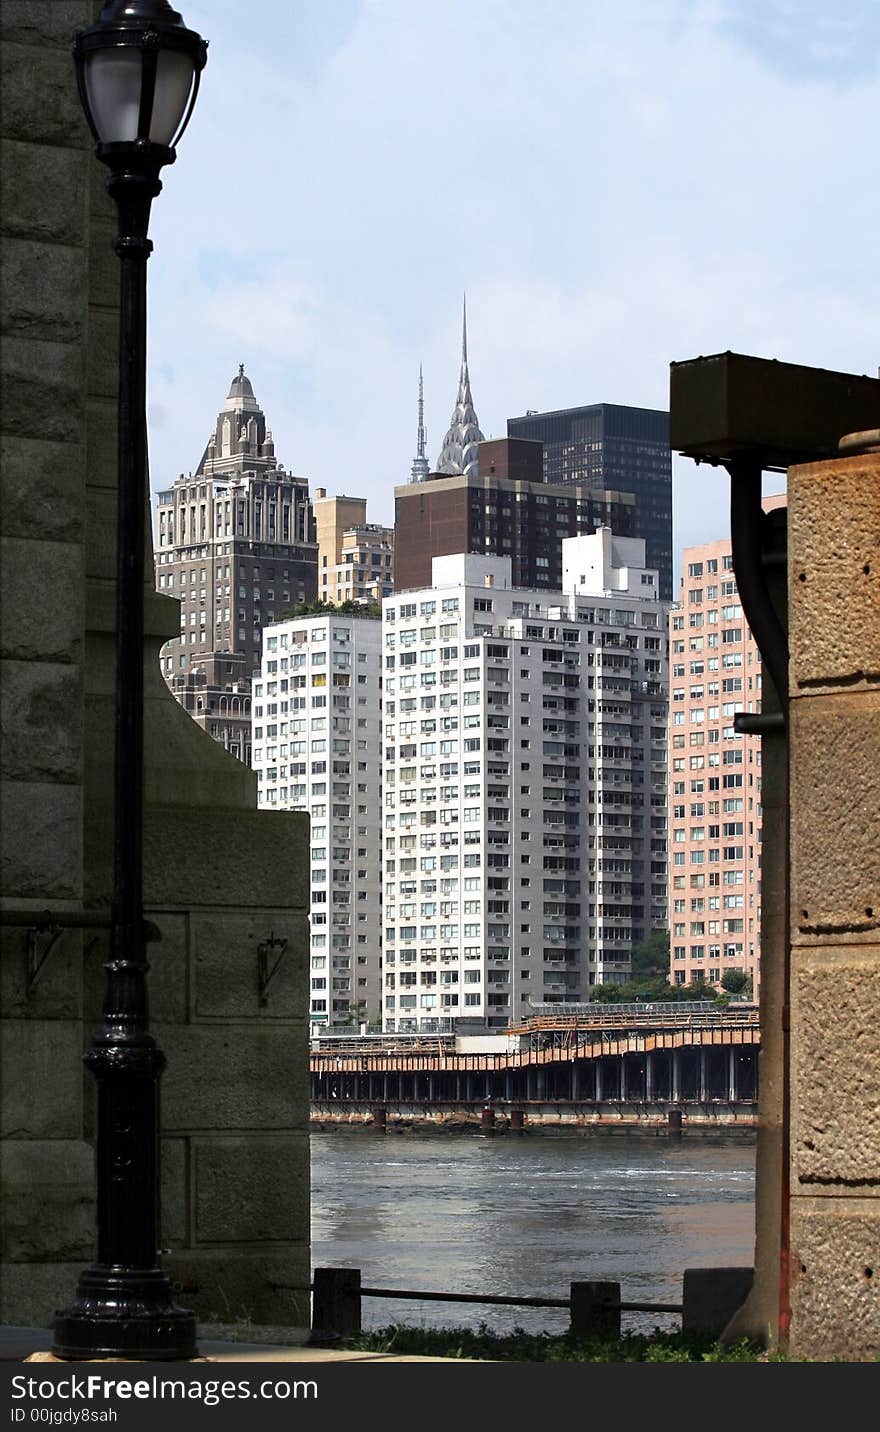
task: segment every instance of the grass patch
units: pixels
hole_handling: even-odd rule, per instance
[[[786,1361],[782,1354],[772,1354],[745,1340],[724,1348],[717,1341],[657,1329],[651,1334],[626,1334],[610,1341],[577,1339],[568,1334],[534,1334],[517,1327],[509,1334],[494,1334],[485,1323],[476,1328],[421,1328],[393,1325],[345,1338],[342,1344],[345,1348],[389,1353],[498,1361],[619,1363],[642,1362],[749,1362]]]

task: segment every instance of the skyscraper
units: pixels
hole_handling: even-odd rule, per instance
[[[459,384],[456,403],[437,463],[436,472],[449,475],[475,476],[478,469],[477,445],[484,440],[473,404],[468,367],[466,303],[463,308],[462,347]]]
[[[506,438],[479,442],[468,474],[432,475],[423,483],[395,487],[394,588],[398,591],[430,585],[432,558],[464,552],[511,557],[513,584],[524,587],[560,589],[562,572],[562,540],[607,525],[619,536],[632,533],[635,507],[633,495],[578,485],[550,485],[544,482],[541,443],[529,440]]]
[[[761,739],[757,734],[740,734],[733,725],[736,713],[761,710],[762,665],[759,651],[744,617],[737,589],[729,538],[684,549],[680,601],[670,614],[671,704],[670,708],[671,980],[682,985],[701,978],[717,987],[727,971],[741,971],[750,978],[757,997],[760,978],[762,796]],[[785,496],[764,498],[765,513],[785,506]]]
[[[673,599],[671,451],[669,445],[669,415],[665,411],[602,403],[589,406],[543,413],[531,412],[507,421],[507,430],[510,437],[539,439],[544,445],[544,474],[546,482],[559,485],[574,483],[634,494],[637,501],[633,534],[645,539],[648,565],[659,572],[661,598]]]
[[[562,590],[540,591],[513,587],[510,558],[471,554],[435,558],[429,587],[395,595],[383,603],[384,1026],[394,1032],[447,1032],[462,1015],[502,1029],[540,1006],[583,1001],[594,983],[623,981],[629,972],[632,944],[667,926],[666,735],[667,708],[666,605],[658,599],[656,573],[645,568],[643,541],[616,537],[608,528],[563,542]]]
[[[378,602],[392,591],[393,529],[366,522],[367,499],[344,496],[328,497],[325,488],[315,489],[314,510],[318,548],[319,574],[318,599],[332,603],[351,601],[363,603]]]
[[[254,681],[253,730],[253,764],[258,776],[258,804],[262,809],[305,809],[311,816],[310,876],[310,1019],[314,1028],[378,1020],[380,1015],[381,927],[380,869],[381,849],[381,621],[332,611],[274,624],[265,631],[262,666]]]
[[[272,435],[241,364],[196,470],[157,494],[158,514],[155,566],[157,588],[180,600],[180,634],[162,649],[162,671],[175,696],[208,733],[249,764],[250,738],[250,678],[260,659],[262,625],[274,621],[293,602],[315,599],[317,588],[317,549],[307,479],[289,474],[275,457]]]

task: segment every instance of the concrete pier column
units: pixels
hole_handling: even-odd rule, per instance
[[[704,1103],[708,1100],[707,1081],[707,1052],[705,1048],[701,1047],[699,1051],[699,1102]]]
[[[573,1060],[571,1064],[571,1098],[574,1103],[580,1100],[580,1067],[577,1061]]]
[[[674,1050],[671,1055],[671,1099],[673,1103],[681,1102],[682,1092],[681,1069],[681,1050]]]
[[[600,1058],[594,1059],[594,1094],[596,1103],[601,1103],[603,1096],[602,1062]]]
[[[734,1046],[731,1046],[728,1051],[728,1098],[731,1103],[735,1103],[737,1098],[737,1084],[736,1075],[737,1071],[736,1062],[736,1051]]]
[[[645,1065],[645,1096],[646,1102],[651,1103],[654,1099],[655,1073],[654,1061],[655,1057],[652,1051],[646,1054]]]

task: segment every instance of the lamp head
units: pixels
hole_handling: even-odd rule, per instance
[[[97,146],[97,157],[112,169],[156,172],[176,159],[175,149],[191,117],[207,55],[207,42],[184,25],[181,15],[165,0],[108,0],[95,24],[79,30],[74,37],[73,48],[80,99]]]

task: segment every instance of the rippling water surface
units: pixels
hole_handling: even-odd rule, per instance
[[[566,1296],[571,1280],[607,1278],[620,1281],[624,1300],[679,1301],[684,1267],[751,1265],[754,1251],[754,1140],[714,1134],[669,1139],[664,1136],[536,1133],[524,1137],[338,1130],[312,1134],[312,1265],[360,1267],[365,1285],[425,1290]],[[402,1320],[413,1325],[446,1324],[562,1330],[568,1316],[559,1311],[365,1299],[364,1323],[368,1328]],[[677,1319],[629,1315],[624,1327],[675,1326]]]

